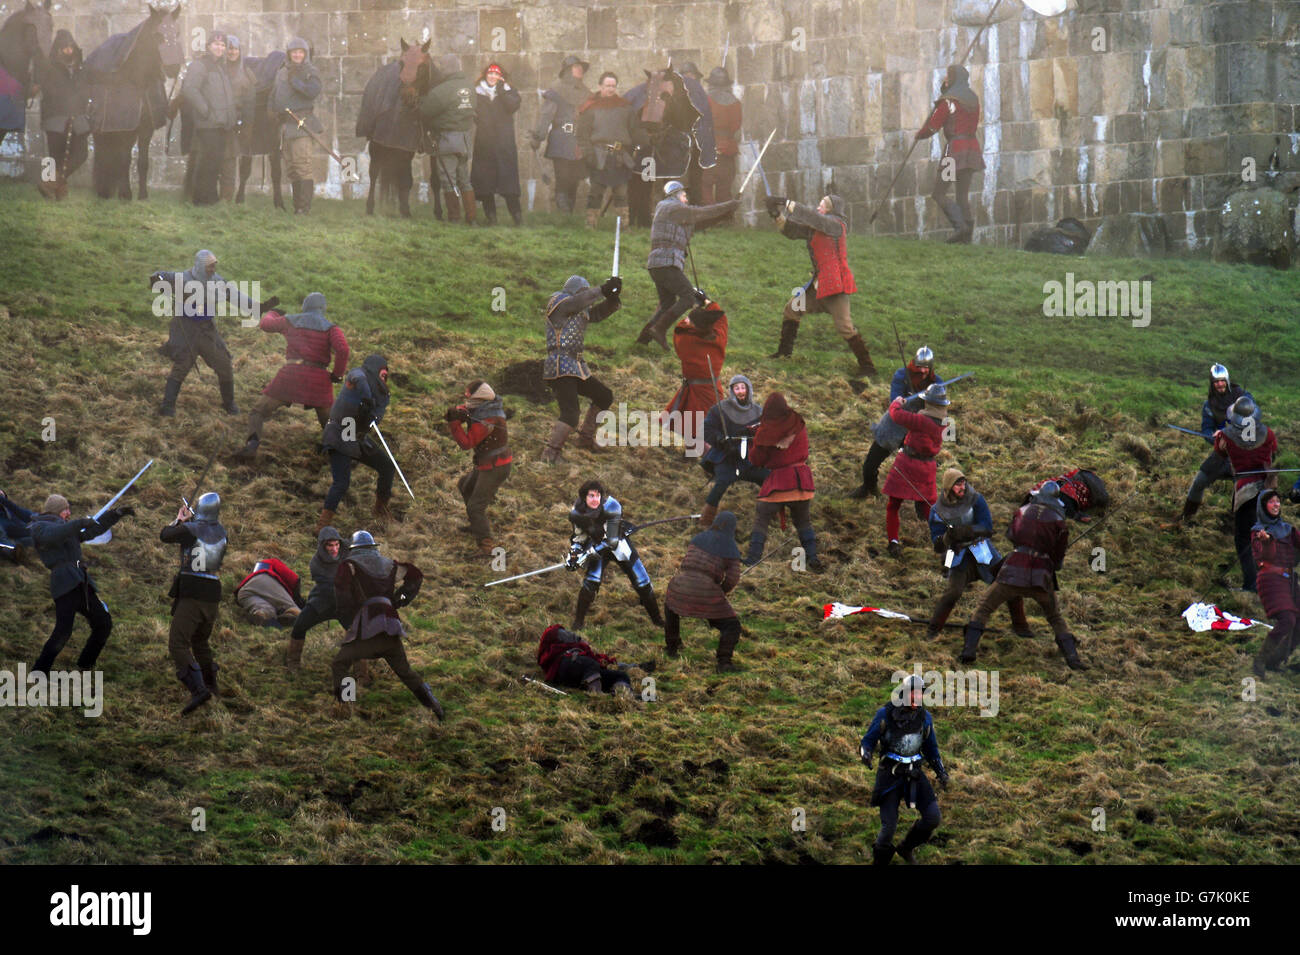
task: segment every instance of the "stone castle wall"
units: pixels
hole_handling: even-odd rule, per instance
[[[728,65],[744,104],[746,138],[762,140],[774,126],[778,132],[764,164],[773,190],[812,201],[832,187],[849,200],[855,231],[866,231],[869,218],[931,106],[946,65],[961,56],[994,0],[700,0],[686,3],[525,0],[508,5],[442,0],[412,6],[403,0],[192,0],[184,5],[187,29],[229,29],[242,39],[246,55],[261,56],[296,33],[311,41],[326,86],[319,112],[341,154],[361,155],[365,144],[351,135],[363,87],[374,69],[397,52],[400,37],[416,42],[427,29],[435,53],[455,52],[472,79],[492,60],[502,63],[525,98],[517,120],[523,188],[539,208],[550,208],[550,190],[524,137],[564,55],[577,52],[592,63],[593,75],[611,68],[625,89],[644,79],[643,68],[693,59],[707,74],[730,42]],[[1075,0],[1061,17],[1041,18],[1014,0],[1004,0],[967,63],[985,112],[981,135],[987,167],[972,188],[979,241],[1018,245],[1033,228],[1073,215],[1092,225],[1118,211],[1161,214],[1176,245],[1197,249],[1214,234],[1219,205],[1242,181],[1243,158],[1253,158],[1261,174],[1270,165],[1300,169],[1300,3],[1289,0]],[[938,172],[939,137],[918,147],[871,232],[919,237],[949,227],[928,195]],[[145,9],[134,0],[58,0],[54,26],[70,27],[86,52],[110,34],[133,28]],[[336,195],[340,189],[337,164],[320,156],[318,178]],[[153,167],[159,182],[179,182],[181,161],[175,155]],[[29,149],[41,156],[35,109],[29,116]],[[7,15],[22,0],[4,0],[0,15]]]

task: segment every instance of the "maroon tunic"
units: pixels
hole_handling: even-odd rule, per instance
[[[1240,475],[1244,472],[1264,470],[1270,467],[1278,449],[1276,437],[1272,429],[1268,428],[1263,442],[1253,449],[1242,448],[1220,432],[1214,439],[1214,451],[1222,456],[1227,457],[1231,463],[1235,474]],[[1237,490],[1256,482],[1262,482],[1266,475],[1254,474],[1237,477],[1235,486]]]
[[[942,129],[946,140],[944,156],[953,158],[957,171],[968,169],[980,170],[985,168],[981,146],[975,135],[979,123],[980,113],[978,106],[972,108],[949,96],[944,96],[936,100],[932,114],[920,131],[920,138],[927,138]]]
[[[901,499],[921,501],[933,505],[937,502],[936,479],[937,466],[935,458],[942,446],[943,425],[929,415],[903,410],[900,398],[889,409],[890,419],[909,430],[903,445],[904,450],[896,456],[883,488],[885,496]]]
[[[737,616],[725,596],[736,586],[741,574],[739,558],[724,558],[691,545],[687,550],[678,571],[669,582],[665,596],[665,607],[680,616],[709,620],[723,619]]]
[[[1251,538],[1252,553],[1258,570],[1257,591],[1266,614],[1273,619],[1285,613],[1298,614],[1300,610],[1297,606],[1294,567],[1300,559],[1300,531],[1292,528],[1290,536],[1280,540],[1270,535],[1266,540]]]
[[[774,445],[756,444],[750,454],[750,461],[754,466],[771,469],[771,474],[760,488],[758,500],[774,502],[809,499],[813,496],[814,486],[812,473],[806,462],[809,452],[809,445],[806,427],[800,426],[790,443],[784,448]]]
[[[1068,531],[1063,516],[1052,509],[1036,503],[1029,503],[1018,509],[1006,536],[1017,546],[1006,558],[996,579],[997,583],[1017,587],[1027,587],[1054,590],[1054,571],[1063,560],[1068,542]]]
[[[284,365],[262,393],[277,400],[312,408],[330,408],[334,400],[331,373],[328,369],[331,351],[335,354],[333,380],[341,380],[347,369],[349,346],[341,329],[334,324],[327,332],[296,328],[278,311],[268,311],[262,316],[259,327],[264,331],[284,334],[287,340],[285,360],[293,363]]]
[[[665,409],[664,415],[679,411],[684,421],[688,414],[698,411],[705,415],[720,401],[727,397],[722,384],[714,385],[715,379],[721,376],[728,337],[728,319],[723,313],[712,326],[713,338],[706,341],[697,333],[681,326],[688,319],[684,317],[674,330],[674,349],[681,363],[683,383]],[[702,435],[702,418],[701,426],[696,429],[694,421],[691,426],[695,435]],[[672,430],[677,431],[680,425],[673,419],[661,418],[672,423]]]

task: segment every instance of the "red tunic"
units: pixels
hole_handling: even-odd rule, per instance
[[[683,418],[688,414],[696,411],[707,414],[719,400],[725,399],[726,393],[720,379],[715,391],[713,379],[721,377],[728,338],[728,321],[725,314],[713,324],[714,339],[707,342],[696,333],[683,328],[684,317],[675,329],[673,341],[675,351],[681,362],[683,384],[674,395],[664,413],[681,412]],[[664,424],[671,424],[671,430],[680,433],[678,420],[663,418]],[[702,425],[694,430],[694,435],[702,434]],[[712,378],[710,371],[710,360],[712,364]]]
[[[1269,468],[1278,449],[1276,436],[1268,427],[1265,439],[1260,445],[1253,449],[1243,449],[1220,432],[1214,440],[1214,451],[1229,459],[1236,475],[1251,471],[1257,471]],[[1254,482],[1261,482],[1268,476],[1260,474],[1247,474],[1243,477],[1237,477],[1235,487],[1239,489]]]
[[[944,156],[954,158],[956,170],[973,169],[980,170],[985,168],[981,146],[975,135],[979,123],[980,111],[978,107],[971,108],[945,95],[937,100],[932,114],[920,131],[921,138],[930,136],[942,129],[946,140]]]
[[[854,277],[847,263],[847,225],[840,219],[842,232],[836,239],[819,231],[813,230],[807,240],[816,273],[815,290],[818,299],[837,294],[851,294],[857,291]]]
[[[1292,528],[1290,536],[1280,540],[1270,535],[1265,541],[1252,537],[1252,553],[1258,570],[1257,591],[1266,614],[1275,621],[1281,614],[1300,612],[1297,606],[1294,568],[1300,557],[1300,531]]]
[[[474,465],[476,469],[486,471],[512,463],[513,459],[507,440],[506,423],[504,418],[490,418],[483,421],[471,421],[466,429],[465,423],[457,420],[446,422],[451,436],[461,448],[474,451]],[[485,448],[480,446],[487,442]]]
[[[299,576],[287,565],[277,559],[267,558],[258,561],[253,571],[240,581],[236,589],[236,593],[253,577],[262,574],[270,574],[280,583],[291,596],[298,596]]]
[[[771,445],[755,445],[750,454],[750,462],[756,466],[771,469],[771,474],[760,488],[758,500],[775,502],[795,500],[806,500],[813,497],[814,487],[812,472],[806,462],[809,452],[809,445],[806,427],[800,427],[786,447]]]
[[[902,399],[896,399],[889,409],[890,419],[909,430],[902,447],[912,450],[919,458],[902,451],[897,454],[883,487],[883,492],[886,496],[907,500],[923,501],[931,505],[937,502],[936,479],[937,466],[935,458],[942,446],[943,424],[928,415],[904,410],[901,406]]]
[[[335,324],[326,332],[297,328],[290,324],[284,314],[270,310],[262,316],[259,326],[263,331],[283,333],[287,340],[285,357],[290,364],[284,365],[262,393],[277,400],[310,408],[331,408],[334,396],[329,363],[331,351],[334,355],[333,379],[341,380],[347,370],[349,347],[343,331]]]
[[[737,156],[739,151],[736,138],[742,126],[742,103],[738,100],[728,105],[720,105],[710,97],[710,101],[716,148],[718,156]]]

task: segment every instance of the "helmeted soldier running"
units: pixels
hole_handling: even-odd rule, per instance
[[[367,530],[357,530],[352,536],[348,556],[341,562],[336,579],[335,592],[340,618],[350,621],[342,645],[331,666],[336,699],[346,701],[344,681],[353,663],[382,657],[422,705],[430,709],[440,721],[444,718],[443,708],[427,683],[423,682],[408,662],[401,638],[408,632],[397,611],[411,602],[418,592],[424,575],[412,564],[395,561],[380,554],[373,537]]]
[[[301,313],[290,315],[271,310],[262,315],[259,326],[263,332],[284,334],[286,341],[286,363],[266,387],[250,413],[247,444],[235,457],[244,462],[253,460],[257,452],[264,423],[280,409],[297,403],[314,410],[322,429],[327,422],[334,399],[332,382],[342,382],[351,350],[342,329],[325,317],[326,301],[323,293],[313,292],[303,300]],[[334,356],[333,371],[329,369],[331,352]]]
[[[941,822],[941,815],[936,796],[922,768],[922,760],[930,764],[941,787],[946,790],[950,778],[939,752],[932,716],[922,707],[924,684],[919,676],[909,676],[896,692],[897,696],[878,710],[860,744],[860,757],[868,769],[872,768],[877,746],[882,754],[869,804],[880,808],[881,828],[873,846],[873,864],[886,866],[896,853],[908,863],[913,863],[913,850],[928,841]],[[900,807],[903,802],[921,814],[897,849],[893,843]]]
[[[359,462],[375,470],[377,478],[374,514],[384,520],[392,516],[388,508],[395,471],[394,466],[380,443],[369,434],[372,424],[382,421],[390,400],[387,362],[383,355],[373,354],[366,358],[361,367],[349,372],[332,407],[322,437],[322,447],[328,454],[333,479],[322,508],[318,529],[331,523],[339,503],[350,486],[352,468]]]
[[[556,461],[570,432],[579,425],[579,396],[590,398],[590,404],[579,432],[579,447],[596,450],[594,439],[597,415],[612,404],[613,394],[607,386],[592,374],[582,355],[587,324],[601,321],[620,308],[621,279],[614,275],[597,287],[592,287],[583,276],[574,275],[548,300],[545,317],[547,354],[543,365],[543,379],[547,381],[556,397],[560,413],[540,457],[543,462],[552,463]]]
[[[928,624],[927,638],[936,638],[965,589],[978,578],[991,585],[1002,556],[992,544],[993,524],[991,513],[983,495],[973,489],[960,469],[953,467],[944,472],[941,494],[929,514],[929,526],[935,552],[945,555],[944,569],[947,585],[937,604]],[[1013,597],[1008,602],[1014,630],[1020,636],[1031,637],[1021,597]]]
[[[881,419],[871,428],[874,438],[862,465],[862,484],[848,496],[860,500],[878,494],[878,472],[881,464],[900,449],[908,431],[893,420],[887,408]],[[924,400],[921,396],[928,386],[940,381],[934,369],[934,353],[927,345],[918,348],[914,357],[896,371],[891,380],[890,401],[900,397],[905,399],[903,409],[910,412],[920,412],[924,406]]]
[[[1241,385],[1232,383],[1228,369],[1219,362],[1211,366],[1207,396],[1202,408],[1201,432],[1207,442],[1213,445],[1215,433],[1226,425],[1233,405],[1242,397],[1254,399]],[[1179,520],[1186,521],[1193,517],[1201,505],[1205,492],[1212,484],[1222,480],[1230,480],[1233,476],[1231,464],[1228,459],[1212,450],[1200,467],[1189,489]]]
[[[1263,490],[1276,488],[1277,473],[1258,473],[1271,468],[1279,447],[1274,432],[1263,424],[1260,410],[1251,398],[1243,396],[1233,404],[1227,422],[1214,436],[1214,452],[1229,462],[1236,478],[1233,502],[1234,516],[1234,543],[1243,575],[1243,588],[1248,591],[1256,590],[1256,566],[1250,552],[1252,527],[1256,521],[1255,500]]]
[[[577,500],[568,515],[573,527],[569,555],[565,560],[570,569],[584,569],[584,578],[577,600],[572,630],[582,630],[587,613],[601,585],[608,565],[613,561],[622,569],[634,587],[642,605],[653,624],[658,627],[665,627],[650,578],[635,548],[626,537],[627,530],[621,505],[616,499],[606,493],[599,481],[589,480],[580,487]]]
[[[227,533],[219,520],[220,498],[214,491],[199,496],[194,512],[182,505],[174,521],[160,531],[162,542],[178,544],[180,549],[180,565],[169,594],[173,599],[168,648],[178,678],[192,695],[181,714],[188,713],[205,703],[217,692],[217,666],[212,655],[210,639],[219,612],[222,589],[219,573],[227,547]]]
[[[985,168],[980,143],[976,137],[980,116],[980,100],[970,88],[968,71],[961,65],[954,64],[949,66],[933,111],[926,123],[914,136],[917,141],[928,138],[943,129],[946,144],[932,196],[956,230],[949,243],[969,243],[973,235],[974,222],[969,202],[970,183],[975,173]],[[949,186],[954,187],[955,199],[947,199]]]
[[[1258,519],[1252,530],[1252,556],[1257,569],[1257,587],[1261,602],[1274,627],[1267,635],[1253,663],[1254,673],[1261,678],[1265,677],[1267,669],[1279,669],[1300,643],[1300,613],[1295,568],[1300,559],[1300,532],[1281,519],[1281,499],[1275,490],[1266,490],[1259,496],[1256,509]]]
[[[707,496],[700,520],[701,527],[710,527],[723,497],[733,483],[744,481],[761,486],[771,474],[770,469],[754,465],[749,458],[755,446],[754,438],[763,411],[755,396],[749,378],[738,373],[730,379],[727,397],[713,406],[704,419],[704,440],[710,446],[702,459],[702,466],[712,474],[714,482]]]
[[[703,228],[722,220],[739,205],[739,198],[707,206],[693,206],[688,204],[689,197],[686,188],[680,181],[672,180],[665,185],[665,198],[656,205],[651,225],[651,247],[646,266],[658,293],[659,308],[643,327],[637,339],[637,344],[648,344],[653,338],[665,351],[669,350],[666,334],[668,328],[695,305],[704,305],[706,298],[687,279],[684,270],[688,247],[696,228]]]
[[[563,213],[575,212],[575,196],[585,170],[576,135],[577,111],[590,95],[590,90],[582,82],[589,63],[571,54],[561,63],[558,82],[545,92],[536,127],[529,134],[534,151],[545,143],[544,157],[553,161],[555,178],[555,201],[557,210]]]
[[[69,504],[62,495],[51,494],[45,502],[41,513],[33,518],[29,530],[38,557],[50,571],[50,593],[54,600],[56,619],[54,628],[32,668],[32,672],[48,673],[56,658],[69,639],[78,613],[85,617],[91,628],[91,633],[77,661],[78,670],[91,670],[111,634],[112,619],[106,606],[100,598],[82,556],[81,543],[98,537],[124,517],[134,514],[134,508],[127,506],[108,511],[97,521],[92,518],[72,519]]]
[[[835,326],[857,361],[859,374],[873,375],[877,372],[867,347],[852,321],[849,296],[857,291],[854,276],[847,263],[847,206],[842,197],[831,194],[823,197],[816,208],[779,197],[768,197],[767,208],[784,236],[806,241],[813,269],[812,277],[785,306],[779,345],[772,357],[791,357],[800,321],[805,313],[825,313],[831,316]]]
[[[1065,660],[1071,669],[1089,669],[1088,665],[1079,658],[1074,637],[1070,632],[1058,608],[1055,595],[1056,577],[1068,545],[1068,531],[1057,485],[1049,481],[1035,493],[1031,502],[1019,508],[1006,535],[1016,547],[1004,560],[993,585],[989,587],[966,628],[960,660],[963,664],[975,662],[979,642],[989,616],[1003,603],[1017,597],[1034,599],[1042,608]]]

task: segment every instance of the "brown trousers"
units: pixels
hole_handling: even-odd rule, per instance
[[[309,136],[304,136],[293,138],[284,138],[282,144],[282,161],[285,176],[292,182],[313,179],[312,166],[315,144]]]
[[[972,559],[963,559],[957,568],[950,570],[945,589],[941,595],[930,619],[930,626],[938,629],[946,621],[959,599],[970,585],[980,579],[976,562]],[[1007,601],[1014,627],[1027,629],[1023,597],[1011,597]]]
[[[209,641],[217,619],[220,607],[219,602],[206,602],[185,596],[177,601],[170,625],[168,645],[169,654],[178,672],[188,672],[193,663],[205,670],[212,668],[213,662]]]
[[[970,625],[984,628],[988,619],[997,608],[1007,601],[1017,598],[1031,598],[1037,602],[1043,610],[1049,624],[1057,637],[1069,634],[1069,629],[1059,611],[1055,594],[1052,590],[1043,588],[1017,587],[1007,585],[995,581],[988,589],[970,621]]]
[[[400,637],[392,635],[382,635],[367,639],[356,639],[342,645],[331,664],[332,677],[336,696],[341,692],[343,681],[348,675],[354,663],[361,660],[384,659],[402,682],[423,703],[423,681],[410,666]]]
[[[850,311],[850,296],[844,292],[818,299],[810,288],[804,301],[804,310],[796,308],[797,298],[792,298],[785,307],[783,317],[786,321],[799,322],[805,312],[809,314],[822,313],[830,315],[837,330],[845,340],[857,337],[858,332],[852,321]]]
[[[249,420],[249,436],[255,436],[260,440],[263,428],[265,422],[273,417],[282,408],[291,407],[292,403],[262,394],[251,410]],[[318,407],[313,409],[323,430],[329,417],[329,408]]]
[[[480,541],[491,537],[491,528],[486,509],[495,499],[498,490],[508,479],[512,465],[506,464],[486,471],[475,469],[462,476],[458,481],[458,488],[464,501],[472,535]]]
[[[216,327],[215,320],[197,321],[184,317],[178,317],[172,323],[182,323],[170,342],[180,346],[173,359],[170,377],[179,382],[184,381],[199,357],[211,368],[221,382],[233,380],[233,372],[231,356]]]

